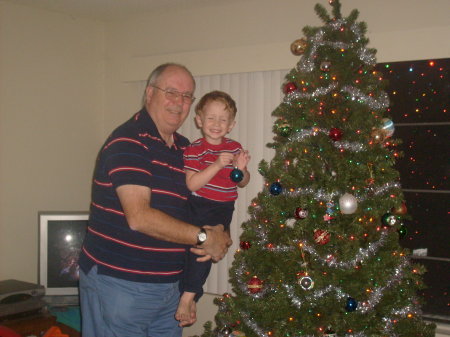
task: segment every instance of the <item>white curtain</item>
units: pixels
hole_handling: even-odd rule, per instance
[[[245,149],[249,150],[251,157],[251,161],[248,167],[251,175],[250,183],[244,188],[239,190],[239,197],[236,203],[231,228],[231,233],[233,244],[225,258],[213,266],[204,288],[206,293],[220,294],[231,291],[228,271],[231,266],[235,252],[239,247],[239,237],[241,233],[240,225],[248,219],[247,209],[252,200],[263,187],[263,180],[258,171],[258,164],[263,159],[269,161],[273,156],[274,152],[266,147],[267,143],[272,141],[273,134],[272,129],[274,120],[271,116],[271,112],[280,104],[283,95],[281,89],[287,70],[202,76],[195,77],[197,85],[195,95],[198,99],[208,92],[214,90],[221,90],[230,94],[236,102],[238,111],[236,118],[237,122],[229,137],[239,141]],[[195,127],[193,107],[190,115],[180,130],[180,133],[187,137],[192,141],[200,137],[202,133]],[[145,82],[140,82],[136,85],[137,97],[141,97],[145,87]]]

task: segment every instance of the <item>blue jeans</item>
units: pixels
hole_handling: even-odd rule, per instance
[[[96,273],[98,268],[94,266],[87,275],[80,270],[80,295],[82,327],[82,337],[182,337],[182,328],[178,326],[178,322],[174,317],[179,301],[180,294],[178,283],[145,283],[128,281]]]

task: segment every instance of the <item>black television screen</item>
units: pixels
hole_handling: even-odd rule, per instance
[[[88,212],[39,212],[39,283],[45,287],[47,296],[60,295],[78,295],[78,286],[79,272],[78,259],[84,237],[86,232],[88,219]]]

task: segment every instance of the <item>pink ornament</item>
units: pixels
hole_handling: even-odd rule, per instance
[[[324,221],[328,221],[326,222],[333,220],[331,219],[335,219],[333,217],[328,214],[325,214],[323,217]]]

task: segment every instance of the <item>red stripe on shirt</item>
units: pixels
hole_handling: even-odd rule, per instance
[[[164,190],[156,189],[152,189],[152,193],[163,194],[173,196],[179,198],[183,200],[187,200],[187,197],[179,194]]]
[[[182,270],[171,271],[165,272],[145,271],[130,269],[125,268],[116,266],[109,264],[97,259],[94,257],[83,247],[83,251],[87,256],[98,264],[106,266],[112,269],[118,270],[130,273],[145,275],[163,275],[167,276],[180,274],[184,271]]]
[[[134,167],[118,167],[108,172],[109,176],[110,175],[114,173],[122,171],[130,171],[141,172],[146,174],[152,176],[152,175],[149,171],[142,169]]]
[[[184,171],[183,170],[172,166],[164,162],[161,162],[156,160],[152,160],[152,164],[160,165],[168,168],[175,171],[182,173],[184,173]]]
[[[88,231],[103,238],[120,244],[126,246],[146,251],[164,252],[183,253],[186,251],[184,248],[165,248],[147,247],[133,244],[114,238],[101,233],[96,231],[90,227],[88,227]]]
[[[124,213],[120,211],[113,209],[104,207],[100,205],[93,202],[92,201],[92,205],[99,209],[100,209],[107,212],[114,213],[119,215],[124,216]]]
[[[162,139],[159,138],[151,135],[152,134],[146,133],[141,133],[140,132],[139,137],[144,137],[157,141],[162,143],[163,142]]]
[[[113,139],[112,141],[105,145],[104,149],[102,150],[105,150],[113,144],[119,142],[129,142],[134,143],[142,147],[147,150],[149,149],[146,145],[139,141],[131,138],[121,137],[119,138]]]
[[[95,179],[94,178],[94,183],[101,186],[110,187],[112,186],[112,183],[107,183],[101,182]]]

